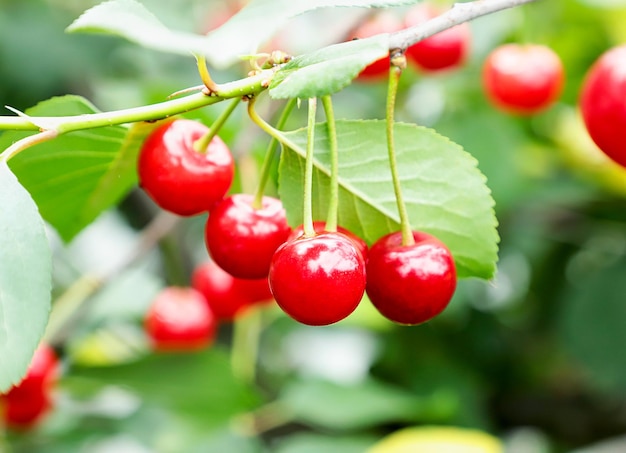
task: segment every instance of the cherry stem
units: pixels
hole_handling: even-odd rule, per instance
[[[386,128],[388,155],[389,163],[397,206],[400,218],[402,237],[402,245],[414,245],[414,240],[406,207],[402,194],[397,162],[394,135],[394,115],[397,91],[400,77],[402,73],[402,63],[406,62],[404,55],[392,55],[390,70],[386,107]]]
[[[262,329],[262,308],[254,306],[248,309],[242,316],[237,317],[234,323],[234,327],[231,354],[231,364],[233,373],[238,379],[247,384],[253,384],[256,378],[256,366],[258,358],[258,347],[259,339]]]
[[[201,55],[196,55],[196,59],[198,71],[201,79],[206,89],[206,94],[210,96],[211,95],[217,95],[218,90],[218,86],[212,79],[208,70],[205,57]]]
[[[260,172],[260,177],[258,185],[252,205],[253,209],[261,209],[263,196],[271,171],[271,167],[274,157],[278,140],[272,136],[267,148]],[[280,130],[283,128],[293,109],[296,104],[296,98],[291,98],[286,104],[276,124],[276,128]],[[254,109],[255,98],[252,98],[249,103],[248,109]]]
[[[329,202],[325,230],[331,232],[337,231],[338,215],[339,186],[338,179],[339,170],[338,149],[336,126],[331,96],[326,95],[322,97],[322,102],[327,120],[327,130],[328,134],[331,165],[330,174],[330,181]]]
[[[219,116],[213,123],[207,133],[199,139],[194,142],[193,147],[196,152],[202,153],[206,153],[212,140],[216,136],[237,106],[238,106],[241,100],[240,98],[235,98]]]
[[[314,237],[316,233],[313,225],[312,206],[313,164],[315,129],[317,102],[317,98],[309,98],[308,118],[307,127],[307,143],[305,153],[305,167],[304,180],[303,203],[303,232],[305,237]]]

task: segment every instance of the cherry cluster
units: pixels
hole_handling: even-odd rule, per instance
[[[30,428],[38,422],[49,412],[53,405],[52,392],[58,378],[60,370],[59,361],[54,350],[49,345],[42,343],[36,350],[25,376],[20,383],[14,386],[4,394],[0,394],[0,417],[8,427],[17,430]]]
[[[253,196],[239,193],[226,196],[233,178],[233,157],[223,141],[214,135],[206,150],[196,148],[210,129],[193,120],[175,119],[157,127],[145,141],[138,160],[138,174],[141,187],[162,208],[182,216],[209,213],[205,231],[205,245],[212,260],[194,270],[191,288],[168,287],[156,297],[146,316],[145,329],[158,350],[191,349],[211,344],[218,321],[231,321],[249,306],[274,299],[284,312],[299,322],[310,325],[326,325],[340,321],[354,311],[366,292],[373,303],[384,316],[398,323],[417,324],[427,321],[442,311],[451,299],[456,286],[456,272],[452,255],[444,244],[426,233],[414,232],[414,245],[403,246],[400,231],[383,237],[369,249],[365,241],[344,228],[327,231],[325,222],[313,222],[314,233],[306,235],[304,226],[293,229],[288,225],[285,211],[279,199],[263,195],[258,203]]]

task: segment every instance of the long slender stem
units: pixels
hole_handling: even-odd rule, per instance
[[[253,202],[252,207],[259,210],[262,206],[262,201],[266,185],[269,179],[271,169],[271,165],[274,158],[276,147],[279,141],[274,137],[272,137],[268,145],[260,171],[260,177]],[[283,128],[297,101],[295,98],[291,98],[286,104],[276,124],[276,128],[279,130]],[[254,109],[255,98],[250,100],[248,108],[250,109]]]
[[[313,223],[312,208],[313,163],[314,153],[315,128],[317,104],[317,98],[309,98],[307,130],[307,141],[305,157],[305,168],[303,194],[303,231],[305,237],[312,237],[316,235]]]
[[[322,97],[322,102],[327,120],[327,127],[329,143],[330,157],[330,181],[329,202],[325,230],[332,232],[337,231],[338,215],[338,208],[339,188],[338,179],[339,171],[338,148],[335,118],[330,94]]]
[[[390,69],[386,108],[386,128],[388,155],[395,196],[401,224],[402,240],[402,245],[412,245],[414,240],[406,207],[402,195],[400,178],[399,178],[397,161],[395,148],[394,129],[395,120],[394,116],[396,97],[399,81],[402,70],[399,66],[392,64]],[[392,56],[392,63],[394,59]]]
[[[235,98],[213,123],[210,128],[209,132],[195,142],[194,142],[193,146],[196,151],[202,153],[206,153],[212,140],[217,134],[235,109],[239,104],[242,98]]]
[[[256,378],[256,367],[258,355],[258,343],[262,328],[262,308],[257,306],[253,306],[235,320],[231,353],[231,365],[235,376],[247,384],[253,384]]]
[[[7,148],[0,156],[0,160],[6,162],[20,152],[37,144],[56,138],[59,134],[53,130],[47,130],[36,134],[28,136],[17,141]]]

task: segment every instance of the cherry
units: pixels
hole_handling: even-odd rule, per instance
[[[13,387],[5,394],[0,396],[0,406],[4,406],[3,418],[8,426],[17,429],[26,429],[38,422],[52,407],[52,400],[50,394],[52,388],[55,384],[59,373],[59,361],[54,351],[49,345],[42,343],[36,350],[25,377],[20,383]]]
[[[146,139],[140,151],[138,162],[138,173],[140,185],[161,208],[182,216],[191,216],[207,211],[217,202],[222,199],[231,186],[234,174],[234,160],[226,144],[217,136],[213,138],[206,152],[199,152],[194,149],[193,144],[210,130],[204,125],[195,121],[184,119],[178,119],[159,126]]]
[[[277,248],[285,242],[291,231],[286,219],[286,214],[281,201],[271,197],[263,197],[261,209],[255,209],[252,205],[254,196],[246,194],[236,194],[225,199],[210,212],[205,231],[205,240],[208,251],[214,261],[224,270],[235,277],[246,279],[258,279],[267,277],[272,257]]]
[[[196,267],[192,275],[192,287],[202,293],[218,321],[233,321],[245,308],[257,303],[273,299],[267,278],[253,280],[236,278],[222,269],[212,261],[208,261]]]
[[[343,234],[353,241],[365,260],[367,260],[368,245],[364,240],[355,234],[343,227],[337,225],[337,231]],[[288,241],[294,240],[298,238],[304,234],[304,229],[302,225],[300,225],[292,231],[287,240]],[[313,224],[315,233],[321,233],[326,232],[326,223],[323,221],[314,221]]]
[[[535,44],[511,44],[501,45],[490,53],[483,66],[483,85],[488,98],[498,107],[508,112],[523,115],[530,115],[545,109],[553,103],[561,93],[564,81],[564,70],[560,59],[556,53],[547,46]]]
[[[370,248],[367,266],[367,294],[371,301],[382,315],[397,323],[411,325],[419,324],[429,320],[443,311],[451,300],[456,287],[456,271],[453,258],[447,247],[435,237],[423,232],[413,232],[414,245],[403,246],[401,232],[395,232],[382,237]]]
[[[395,32],[401,29],[401,21],[396,16],[389,12],[381,12],[372,16],[355,29],[353,35],[354,38],[367,38],[378,34]],[[357,80],[366,82],[373,81],[378,81],[384,79],[388,76],[390,68],[390,57],[387,55],[365,67],[357,76]]]
[[[621,166],[626,168],[626,147],[623,141],[623,133],[626,128],[626,44],[610,49],[600,56],[589,70],[583,82],[580,98],[580,106],[585,124],[590,136],[599,148],[610,158]]]
[[[162,290],[153,301],[147,313],[145,321],[145,329],[153,344],[154,348],[158,351],[175,351],[196,350],[208,346],[214,339],[216,328],[216,321],[203,294],[192,288],[177,287],[171,286]]]
[[[304,324],[317,326],[331,324],[342,320],[354,311],[362,298],[365,288],[365,261],[353,241],[341,233],[335,232],[325,232],[312,237],[301,237],[282,245],[276,252],[272,260],[269,277],[270,287],[277,303],[287,315]]]
[[[470,48],[471,36],[471,31],[468,23],[463,23],[427,38],[409,47],[406,51],[407,60],[413,62],[421,69],[425,71],[438,71],[457,67],[464,63]],[[424,3],[409,10],[405,17],[405,27],[412,27],[427,21],[439,15],[440,11],[432,6]]]

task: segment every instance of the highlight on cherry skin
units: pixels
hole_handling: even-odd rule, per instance
[[[207,149],[200,152],[194,148],[194,143],[209,132],[209,128],[203,124],[196,121],[185,119],[177,119],[160,125],[146,139],[140,151],[138,161],[138,170],[139,184],[155,203],[165,210],[183,216],[191,216],[207,211],[223,198],[230,188],[234,177],[234,161],[228,146],[217,136],[213,137]]]
[[[345,228],[341,226],[337,226],[337,232],[342,233],[354,242],[357,248],[361,253],[366,262],[367,260],[368,245],[363,239]],[[293,229],[287,240],[288,241],[295,240],[304,234],[303,224]],[[326,221],[313,221],[314,231],[319,234],[326,232]]]
[[[414,64],[421,70],[425,72],[433,72],[457,68],[465,62],[471,46],[471,30],[469,24],[466,22],[443,31],[410,46],[406,51],[407,61]],[[439,15],[442,11],[433,5],[421,3],[409,10],[405,16],[404,21],[404,27],[412,27],[427,21]]]
[[[270,287],[277,303],[286,314],[295,320],[306,325],[319,326],[333,324],[349,316],[357,307],[363,296],[366,282],[365,263],[363,256],[353,241],[344,234],[337,232],[324,232],[311,237],[301,236],[285,243],[276,251],[272,260],[269,276]]]
[[[153,346],[156,351],[191,351],[204,348],[213,343],[217,327],[216,319],[203,295],[198,291],[192,288],[171,286],[165,288],[156,296],[146,314],[144,322],[145,331]]]
[[[444,243],[428,233],[414,231],[413,236],[415,243],[411,245],[402,245],[402,232],[391,233],[377,240],[369,250],[367,266],[367,294],[372,303],[383,316],[399,324],[412,325],[424,323],[441,313],[448,305],[455,291],[457,281],[455,264],[451,253]]]
[[[498,108],[506,112],[521,115],[530,115],[538,113],[546,109],[554,103],[562,92],[564,81],[564,71],[562,63],[559,57],[553,50],[546,46],[538,44],[521,44],[509,43],[498,47],[491,52],[486,59],[483,66],[483,86],[488,99]]]
[[[626,146],[624,146],[624,132],[626,128],[626,76],[626,45],[621,45],[608,50],[597,59],[588,71],[583,82],[579,102],[585,125],[589,134],[600,150],[616,163],[626,168]]]
[[[38,423],[53,407],[54,403],[52,393],[60,372],[60,362],[55,352],[47,343],[41,343],[35,352],[26,374],[22,381],[13,387],[5,394],[0,394],[0,415],[6,425],[12,429],[18,430],[29,429]]]
[[[209,260],[197,266],[192,273],[191,283],[193,288],[203,294],[208,305],[218,321],[233,321],[243,314],[246,309],[254,305],[273,300],[267,277],[259,279],[241,279],[234,277],[219,267],[215,262]]]
[[[210,212],[205,229],[205,242],[210,256],[222,269],[235,277],[245,279],[254,279],[267,278],[272,257],[277,248],[286,241],[291,231],[286,218],[286,213],[280,200],[266,195],[262,199],[262,208],[256,209],[253,205],[254,196],[241,193],[230,196],[225,199]]]

